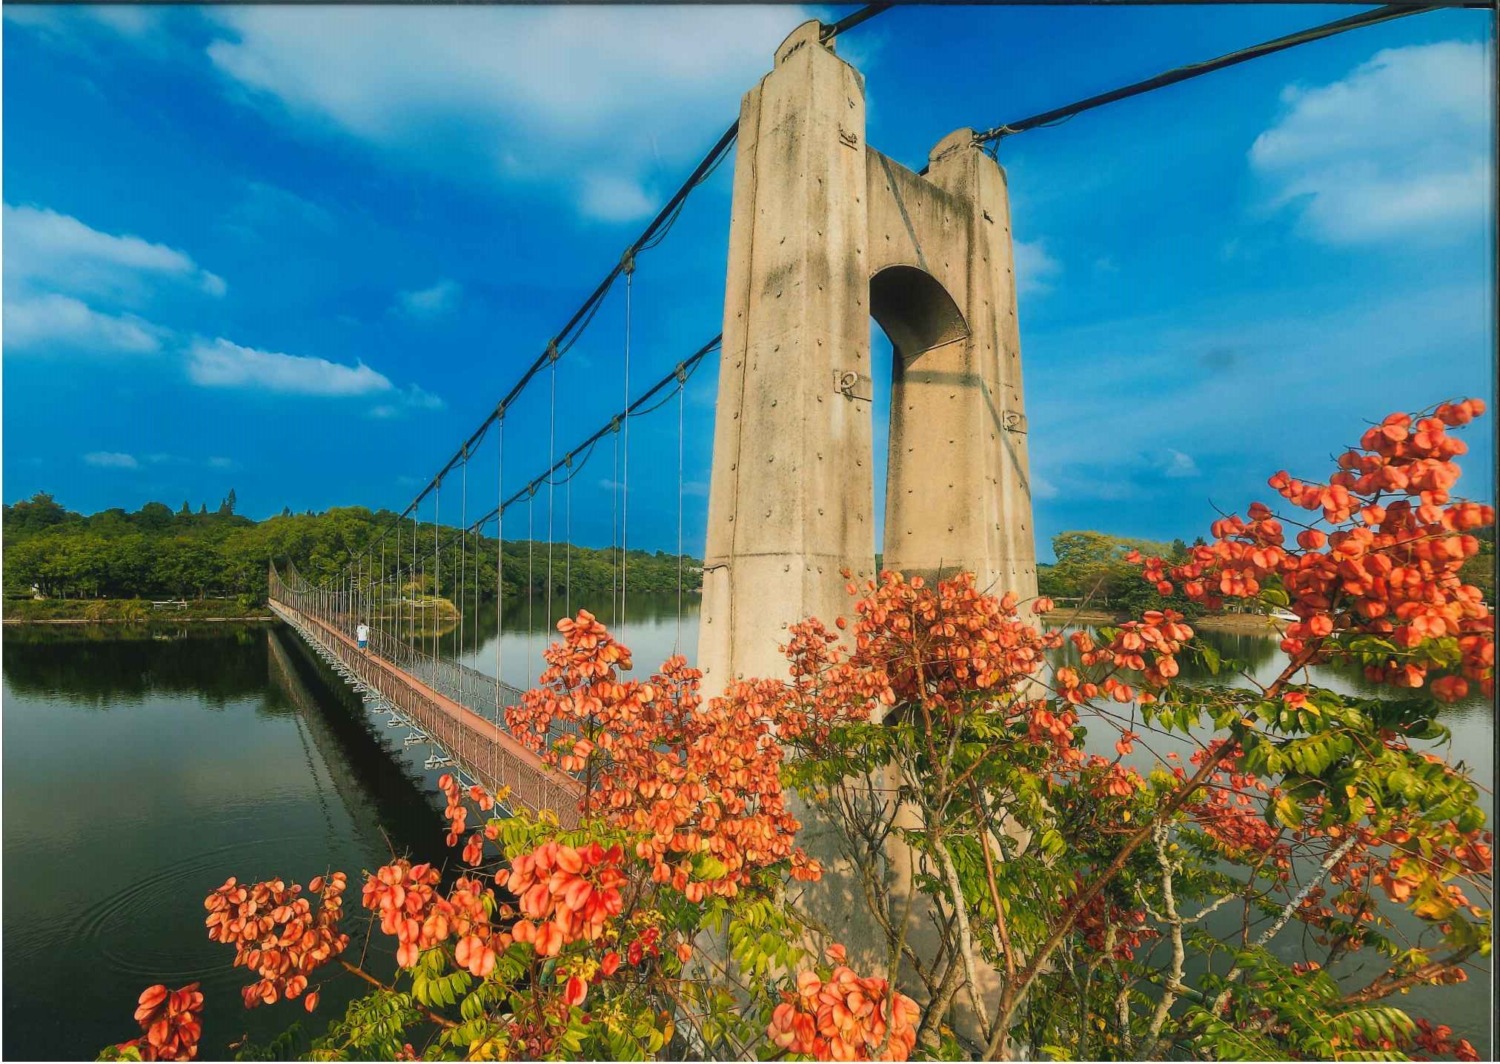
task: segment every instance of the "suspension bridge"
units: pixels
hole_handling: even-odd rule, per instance
[[[1034,596],[1036,572],[1009,199],[996,148],[1005,139],[1135,96],[1344,32],[1449,5],[1389,5],[1262,43],[986,130],[960,129],[938,140],[923,168],[915,172],[866,144],[863,77],[835,53],[836,38],[893,6],[875,3],[832,25],[805,22],[776,49],[771,71],[744,96],[740,115],[508,391],[380,535],[352,549],[342,572],[313,584],[290,566],[270,571],[269,607],[414,744],[432,748],[428,761],[532,811],[552,810],[564,824],[576,822],[582,782],[550,766],[509,732],[504,713],[523,693],[505,681],[498,603],[506,585],[505,516],[526,507],[528,597],[535,587],[535,506],[545,507],[544,631],[572,607],[573,480],[608,446],[611,517],[611,617],[623,626],[629,591],[631,425],[676,406],[677,604],[680,634],[684,594],[684,395],[697,370],[714,354],[719,364],[697,660],[710,696],[735,677],[782,675],[784,629],[805,616],[833,617],[846,610],[842,569],[867,577],[874,569],[873,401],[869,321],[880,324],[893,350],[884,543],[884,566],[911,574],[974,570],[981,584]],[[723,330],[632,393],[632,310],[640,260],[665,240],[688,198],[733,152],[735,159]],[[557,367],[596,320],[607,295],[623,286],[622,406],[591,433],[559,451]],[[524,401],[547,402],[547,457],[539,471],[519,483],[506,458],[505,424]],[[496,601],[494,674],[458,660],[478,624],[481,596]],[[496,501],[482,512],[471,512],[471,489]],[[442,635],[456,626],[458,651],[448,657]],[[657,449],[648,476],[666,476]]]

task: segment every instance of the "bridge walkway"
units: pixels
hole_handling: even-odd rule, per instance
[[[564,826],[576,825],[584,786],[577,780],[545,764],[539,756],[511,735],[498,715],[487,717],[472,707],[514,704],[520,692],[457,663],[422,657],[416,649],[380,629],[372,629],[368,648],[364,650],[334,620],[303,611],[285,600],[296,596],[274,586],[269,608],[313,646],[322,650],[424,733],[460,770],[491,793],[509,788],[508,801],[535,813],[550,809]],[[484,702],[497,691],[510,702]]]

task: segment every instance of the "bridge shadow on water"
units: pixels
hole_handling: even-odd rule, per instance
[[[449,853],[441,840],[447,829],[439,808],[436,774],[425,770],[399,741],[405,733],[400,729],[386,729],[383,717],[367,709],[360,695],[309,650],[290,628],[278,623],[266,632],[267,664],[271,691],[302,720],[346,808],[362,832],[374,837],[384,837],[396,854],[442,865]]]

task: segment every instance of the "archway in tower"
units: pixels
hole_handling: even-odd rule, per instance
[[[870,281],[870,361],[873,395],[872,426],[875,533],[874,546],[878,558],[883,557],[891,422],[900,414],[891,405],[895,382],[929,350],[967,339],[970,332],[960,308],[941,283],[920,267],[895,264],[878,271]]]

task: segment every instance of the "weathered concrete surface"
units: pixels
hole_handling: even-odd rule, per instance
[[[776,68],[743,98],[736,169],[698,658],[711,691],[737,676],[778,676],[786,671],[778,648],[790,623],[813,614],[829,620],[849,607],[840,568],[868,576],[873,566],[873,496],[865,209],[864,106],[862,79],[818,40],[819,24],[813,20],[796,30],[776,52]]]
[[[904,312],[899,326],[886,325],[879,306],[874,309],[894,347],[884,558],[886,568],[930,577],[962,570],[975,571],[980,587],[1030,597],[1036,594],[1035,555],[1007,189],[1001,168],[972,143],[972,132],[964,128],[946,138],[932,152],[927,180],[870,151],[870,243],[888,254],[877,261],[871,289]],[[892,272],[903,278],[899,290],[881,284]],[[932,328],[959,313],[961,327]]]
[[[841,568],[864,578],[873,570],[874,542],[869,318],[875,317],[895,346],[884,557],[886,567],[928,576],[971,568],[984,588],[1035,595],[1035,562],[1008,200],[1003,172],[961,129],[934,148],[928,179],[918,176],[866,146],[863,78],[820,40],[817,21],[796,29],[776,52],[775,67],[743,100],[736,167],[698,659],[711,694],[736,677],[784,675],[785,663],[778,650],[790,623],[812,615],[828,621],[849,610]]]
[[[989,591],[1036,595],[1035,556],[1008,195],[1003,171],[960,129],[934,147],[925,179],[866,146],[863,78],[818,40],[820,25],[810,21],[793,32],[776,52],[774,69],[743,99],[736,168],[698,660],[711,696],[734,678],[786,676],[780,645],[790,623],[813,615],[828,621],[850,609],[840,569],[865,577],[873,570],[874,543],[869,319],[877,320],[895,347],[884,553],[886,567],[929,577],[968,568]],[[841,857],[838,835],[816,807],[799,806],[800,843],[830,871],[801,901],[824,924],[843,937],[858,967],[883,970],[889,959],[855,871]],[[892,841],[888,884],[898,899],[909,894],[913,852]],[[928,958],[936,951],[924,904],[911,911],[908,941]],[[892,794],[898,782],[888,769],[877,792]],[[993,1001],[993,972],[979,975]]]

